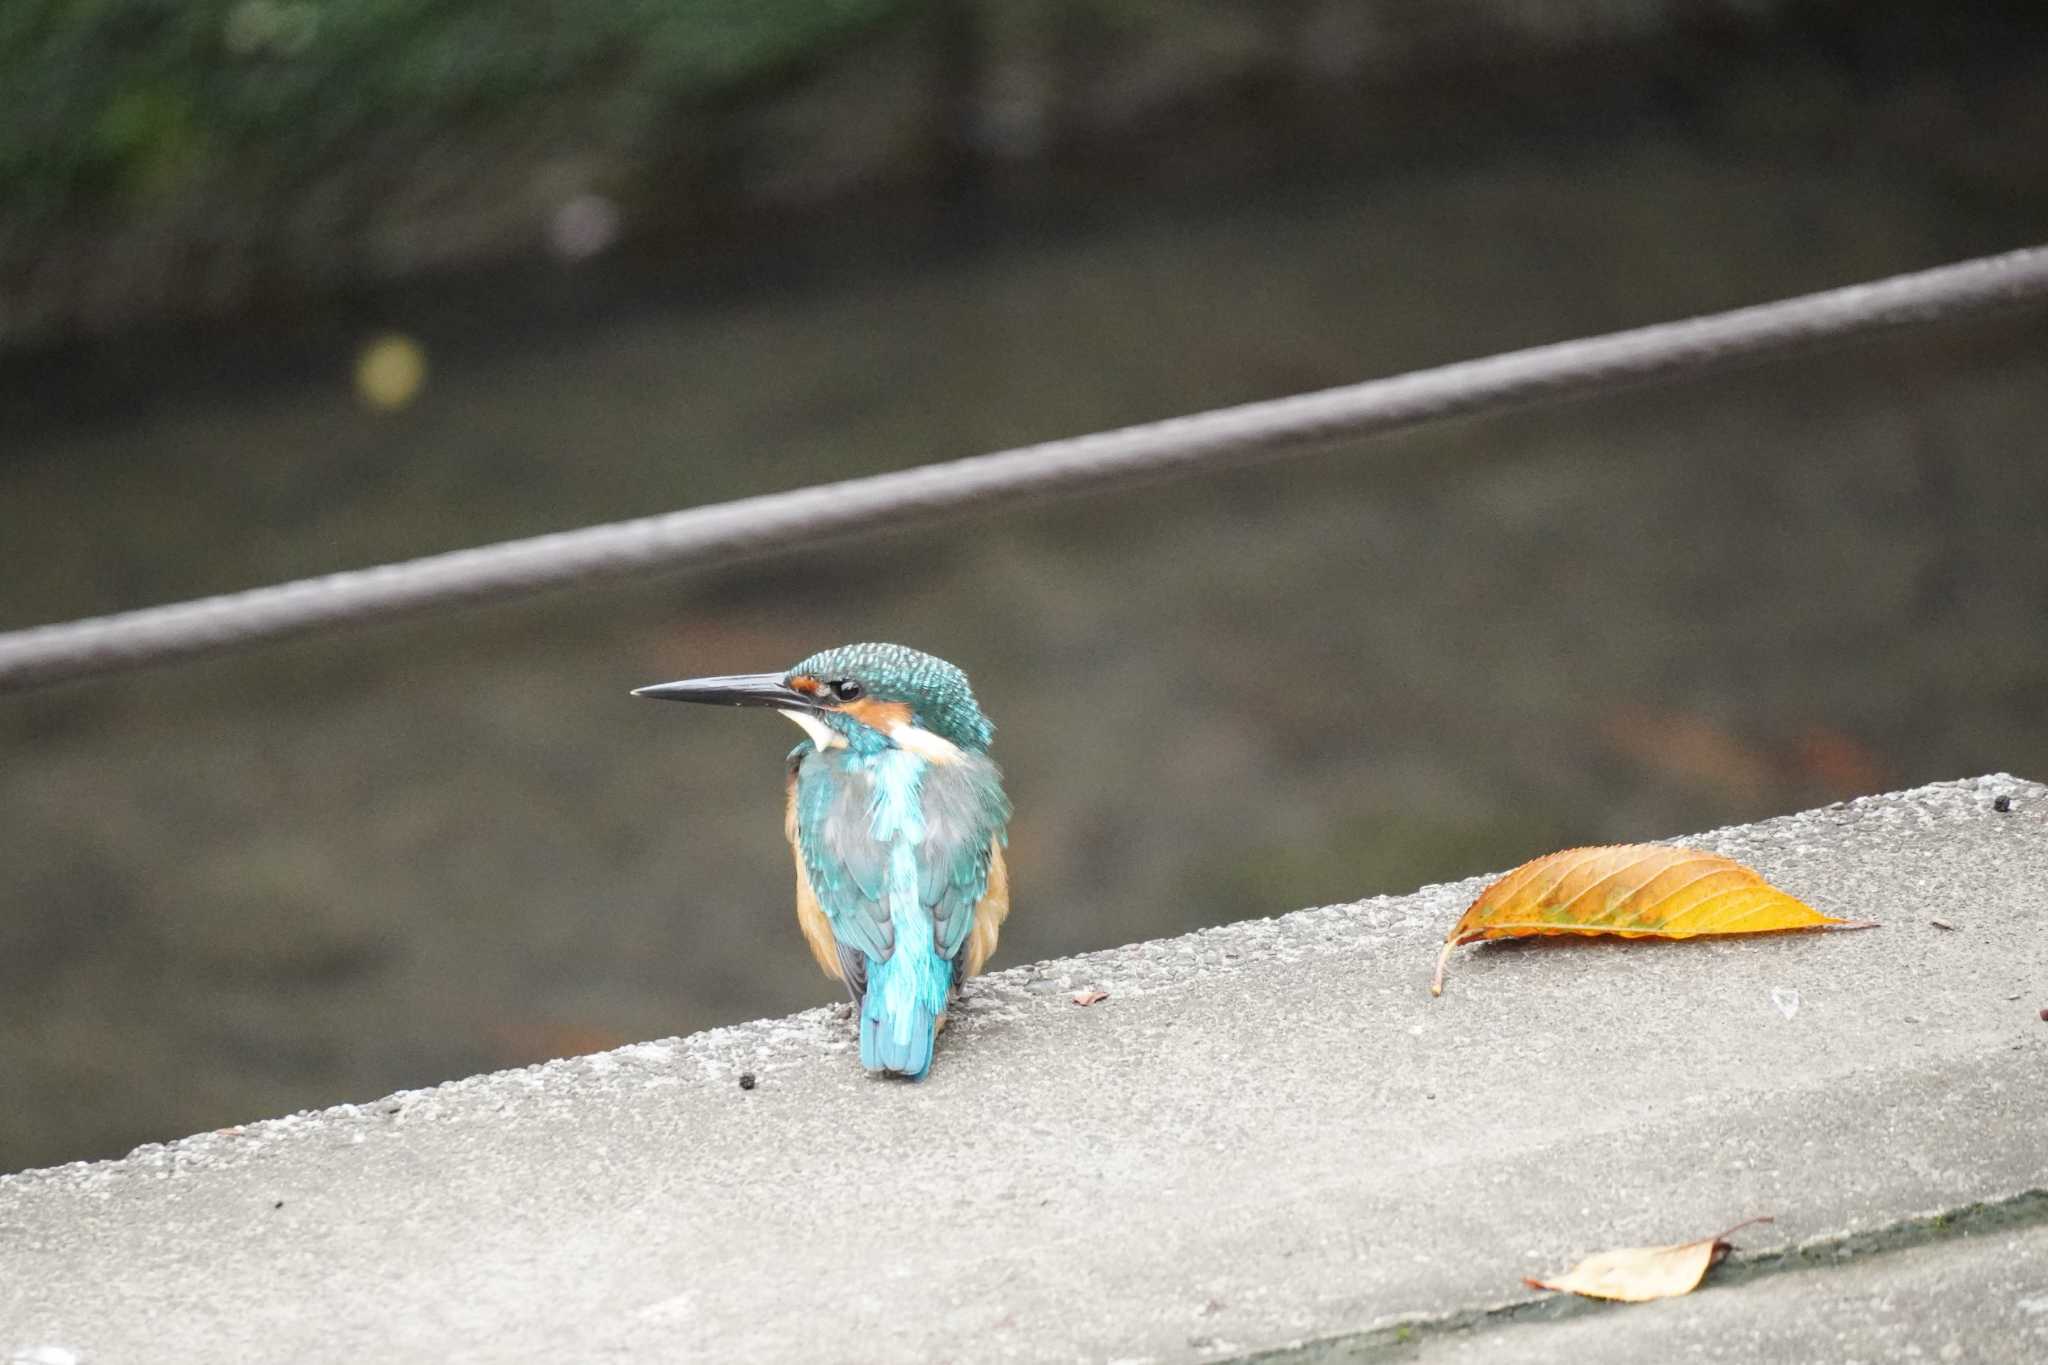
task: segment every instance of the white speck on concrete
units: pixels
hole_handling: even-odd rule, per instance
[[[76,1352],[65,1347],[53,1345],[39,1345],[19,1348],[7,1357],[7,1365],[82,1365],[81,1358]]]

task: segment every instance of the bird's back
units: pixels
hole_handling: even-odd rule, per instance
[[[860,1007],[861,1060],[867,1068],[921,1078],[929,1069],[934,1041],[953,986],[967,969],[966,956],[983,957],[993,942],[994,922],[976,926],[977,913],[997,917],[1008,906],[985,905],[1008,813],[998,771],[985,755],[963,752],[948,762],[934,762],[902,748],[862,754],[843,749],[800,753],[792,792],[791,831],[797,845],[800,905],[808,893],[831,927],[840,969]]]

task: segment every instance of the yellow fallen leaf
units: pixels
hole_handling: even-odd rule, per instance
[[[1453,948],[1478,940],[1568,934],[1682,939],[1696,936],[1760,933],[1813,928],[1867,928],[1875,925],[1826,916],[1769,884],[1757,872],[1728,858],[1684,848],[1650,844],[1587,847],[1562,851],[1527,862],[1491,884],[1468,908],[1446,938],[1431,987],[1431,995],[1441,995],[1446,964]]]
[[[1684,1295],[1695,1289],[1708,1269],[1725,1257],[1731,1246],[1725,1239],[1743,1227],[1773,1221],[1769,1215],[1748,1219],[1710,1238],[1672,1246],[1621,1249],[1588,1257],[1556,1280],[1523,1279],[1529,1287],[1606,1299],[1639,1302]]]

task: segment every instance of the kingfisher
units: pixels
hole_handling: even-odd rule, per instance
[[[787,758],[785,829],[795,864],[797,920],[814,958],[828,976],[843,982],[858,1013],[861,1062],[868,1071],[924,1079],[952,999],[965,979],[981,970],[993,952],[1011,900],[1004,853],[1010,805],[989,749],[994,727],[980,709],[964,671],[942,659],[900,645],[864,642],[815,653],[785,672],[704,677],[634,689],[640,697],[779,710],[806,733]]]

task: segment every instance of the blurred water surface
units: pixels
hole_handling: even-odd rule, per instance
[[[438,617],[0,701],[0,1169],[117,1152],[138,1141],[831,1000],[792,928],[779,761],[797,733],[775,717],[638,704],[627,688],[684,674],[779,668],[825,644],[899,639],[961,662],[992,713],[1015,800],[1015,913],[998,966],[1497,869],[1563,844],[1665,836],[1888,787],[2003,768],[2041,776],[2048,732],[2045,325],[2026,318],[1926,331],[1718,378],[1431,430],[1296,462],[859,542],[792,546],[770,563]],[[521,330],[493,284],[365,301],[307,323],[291,364],[240,383],[232,343],[49,400],[0,457],[1,625],[35,623],[994,449],[1874,277],[2038,238],[2043,201],[1985,190],[2039,148],[2024,118],[1878,89],[1769,154],[1740,117],[1711,129],[1650,125],[1403,166],[1334,166],[1148,211],[1002,221],[887,267],[749,277],[717,291],[659,289],[590,318]],[[356,346],[392,328],[420,340],[429,369],[410,405],[374,413],[350,389]],[[1938,143],[1902,135],[1932,116],[1957,122]]]

